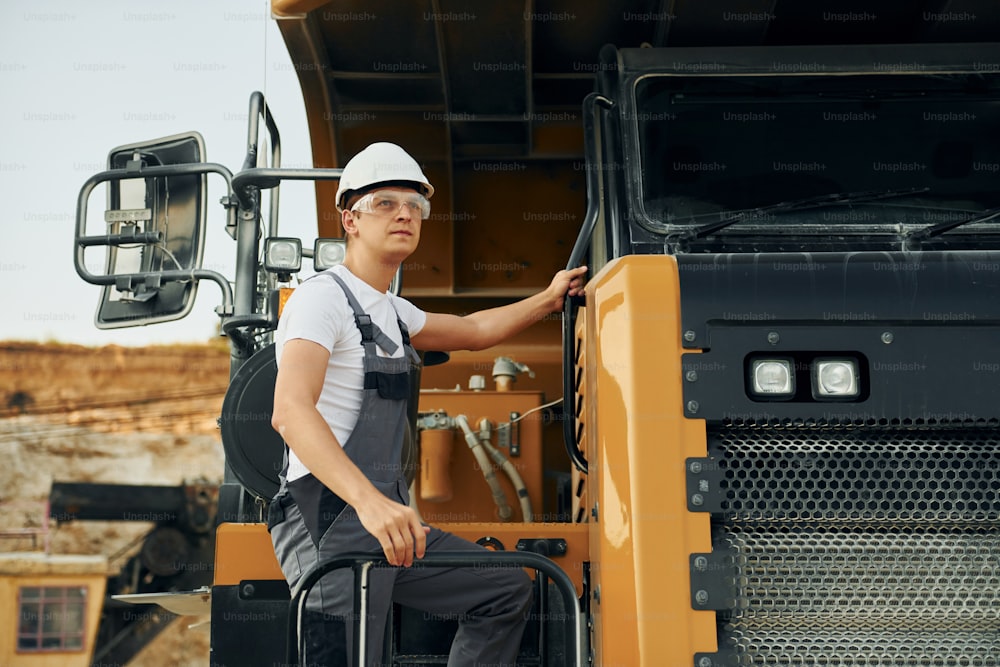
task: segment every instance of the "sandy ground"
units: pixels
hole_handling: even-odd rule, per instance
[[[228,377],[228,350],[216,345],[177,347],[127,348],[0,343],[0,474],[0,495],[4,528],[42,527],[52,481],[171,485],[197,480],[221,481],[224,453],[216,424]],[[152,524],[116,522],[78,522],[49,525],[50,553],[104,554],[113,571],[130,555]],[[150,667],[204,666],[209,664],[209,636],[206,625],[196,630],[187,626],[206,619],[187,617],[178,619],[129,664]],[[11,551],[32,548],[31,540],[7,538],[0,543],[0,550]]]

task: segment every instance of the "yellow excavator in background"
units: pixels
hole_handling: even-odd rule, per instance
[[[986,2],[896,3],[877,11],[845,10],[832,3],[732,2],[492,3],[474,8],[447,2],[272,0],[272,9],[300,79],[315,168],[282,169],[278,126],[261,94],[251,95],[247,154],[239,172],[206,162],[197,133],[117,147],[80,193],[75,243],[77,273],[103,289],[97,325],[118,328],[187,315],[200,281],[219,287],[221,329],[231,342],[231,380],[220,418],[227,473],[218,491],[210,597],[213,666],[288,664],[300,658],[295,620],[306,585],[290,592],[277,567],[262,517],[276,487],[283,445],[268,423],[275,370],[272,333],[304,260],[318,271],[338,263],[344,249],[333,197],[341,164],[374,140],[398,143],[419,161],[437,191],[419,250],[404,264],[394,289],[425,310],[462,313],[514,300],[543,288],[556,269],[589,265],[586,296],[497,349],[444,356],[429,349],[411,406],[412,439],[405,462],[423,519],[493,549],[488,565],[529,568],[537,592],[519,665],[706,666],[786,664],[995,665],[1000,645],[1000,404],[997,400],[1000,294],[1000,11]],[[385,660],[395,666],[445,664],[455,622],[396,607],[385,635]],[[285,180],[316,181],[316,238],[282,237],[275,192]],[[224,220],[238,250],[234,278],[201,267],[201,245],[208,220]],[[110,202],[100,234],[86,229],[89,195],[106,183]],[[380,557],[347,553],[331,566],[353,568],[361,606],[366,572]],[[227,183],[222,214],[209,215],[205,186],[210,175]],[[90,248],[106,249],[105,272],[87,270]]]

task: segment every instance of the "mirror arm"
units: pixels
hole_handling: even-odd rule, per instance
[[[339,180],[343,170],[339,168],[315,168],[305,169],[257,167],[242,170],[234,175],[232,179],[232,189],[241,209],[251,210],[255,199],[252,195],[253,190],[274,188],[283,180]]]
[[[245,168],[232,177],[232,189],[239,213],[235,215],[252,214],[256,213],[259,190],[276,188],[282,180],[339,180],[343,170],[339,168],[288,169],[265,167]],[[276,229],[271,229],[270,235],[276,235]],[[276,219],[272,212],[272,220]]]

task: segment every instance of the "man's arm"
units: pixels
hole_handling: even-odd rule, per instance
[[[579,267],[572,270],[559,271],[545,290],[528,298],[508,305],[476,312],[463,317],[438,313],[427,313],[426,325],[411,339],[416,349],[444,351],[485,349],[497,344],[537,322],[549,314],[561,310],[566,296],[576,296],[583,293],[583,277],[588,267]]]
[[[284,345],[275,386],[272,425],[307,468],[327,487],[355,509],[362,524],[379,542],[390,564],[408,566],[412,564],[415,552],[418,559],[424,557],[427,529],[421,524],[418,515],[411,508],[392,501],[377,490],[346,454],[316,407],[323,385],[330,352],[318,344],[304,339],[292,339]]]

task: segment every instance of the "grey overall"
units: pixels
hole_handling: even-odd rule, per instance
[[[449,667],[472,665],[496,667],[515,664],[531,599],[531,581],[522,570],[500,568],[453,569],[393,567],[373,569],[370,574],[366,656],[368,665],[381,665],[386,618],[393,601],[447,619],[458,619],[459,627],[449,655]],[[346,294],[362,336],[365,382],[357,424],[344,446],[345,452],[382,494],[405,505],[410,500],[401,462],[403,439],[406,431],[408,386],[411,364],[420,363],[404,324],[398,320],[405,353],[401,358],[381,357],[376,353],[376,344],[391,355],[399,348],[373,324],[342,279],[334,274],[323,274],[335,279]],[[363,527],[353,509],[310,474],[290,482],[286,481],[287,455],[279,490],[269,508],[268,524],[277,559],[290,587],[319,562],[347,551],[369,551],[382,554],[381,545]],[[327,574],[307,599],[307,616],[304,620],[307,649],[303,665],[354,665],[352,616],[353,610],[353,576],[349,568]],[[478,550],[482,547],[432,527],[427,539],[426,550]]]

